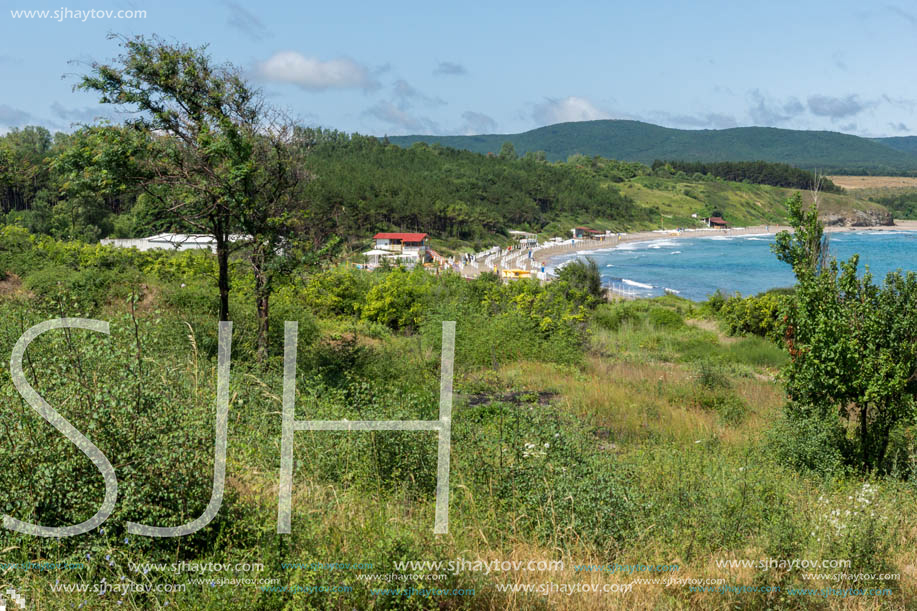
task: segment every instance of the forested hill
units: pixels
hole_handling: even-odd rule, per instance
[[[834,173],[867,174],[917,174],[917,146],[905,138],[870,139],[841,133],[824,131],[805,131],[760,127],[746,127],[718,130],[679,130],[636,121],[614,120],[601,120],[555,124],[518,134],[501,134],[470,136],[405,136],[388,138],[392,143],[405,146],[421,141],[483,153],[498,153],[503,143],[508,141],[513,144],[517,153],[544,151],[548,160],[563,160],[575,153],[651,164],[655,159],[673,159],[702,162],[723,161],[765,161],[787,163],[798,167]]]
[[[879,143],[888,146],[896,150],[917,155],[917,136],[904,136],[902,137],[895,137],[879,138],[873,139]]]
[[[562,218],[623,228],[646,225],[654,216],[647,208],[637,205],[604,180],[571,164],[550,164],[534,160],[491,158],[458,149],[418,146],[404,149],[372,137],[326,132],[320,135],[310,157],[309,167],[315,179],[309,186],[309,194],[315,210],[314,224],[328,224],[327,233],[362,235],[370,228],[377,230],[391,228],[429,232],[440,237],[471,241],[492,239],[493,235],[512,228],[539,229]]]
[[[376,231],[399,230],[428,232],[444,251],[472,246],[478,249],[508,240],[508,229],[522,229],[552,235],[566,235],[575,224],[616,231],[698,226],[704,216],[722,216],[734,225],[786,223],[784,201],[797,189],[806,189],[811,177],[797,168],[761,163],[687,164],[683,162],[659,163],[654,169],[644,164],[573,155],[567,162],[547,162],[534,155],[519,158],[508,150],[494,157],[462,150],[421,144],[405,148],[372,137],[301,128],[295,132],[294,144],[308,149],[303,161],[311,178],[300,193],[309,213],[301,231],[317,245],[336,235],[362,247]],[[166,231],[190,232],[196,228],[165,218],[157,212],[156,201],[173,201],[183,195],[168,184],[156,185],[156,198],[128,184],[135,172],[118,151],[131,151],[130,164],[137,163],[153,149],[136,145],[136,133],[127,127],[111,126],[80,129],[71,134],[52,134],[42,127],[29,127],[0,136],[0,223],[20,225],[37,234],[94,242],[103,237],[136,238]],[[877,222],[884,210],[851,194],[825,192],[821,203],[824,213],[861,222],[863,214]],[[74,194],[71,182],[92,170],[104,178],[94,188]]]

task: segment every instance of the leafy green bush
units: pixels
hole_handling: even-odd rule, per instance
[[[824,476],[838,475],[844,473],[846,464],[845,451],[850,452],[850,446],[844,431],[836,417],[821,419],[816,418],[796,417],[788,412],[785,416],[776,421],[767,434],[767,443],[780,462],[800,471],[813,473]]]
[[[605,304],[600,304],[596,309],[593,315],[593,319],[599,327],[609,331],[617,331],[624,322],[640,320],[643,316],[645,311],[645,307],[642,303],[625,301],[620,301],[615,303]]]
[[[322,316],[334,316],[351,317],[360,315],[368,293],[372,285],[373,280],[372,276],[364,271],[350,268],[339,267],[329,270],[323,271],[310,275],[304,285],[302,293],[305,304],[316,314]]]
[[[751,334],[775,340],[780,340],[780,326],[781,310],[788,298],[780,293],[766,292],[753,297],[742,297],[738,295],[731,297],[724,302],[719,310],[720,317],[726,324],[730,335]]]
[[[119,498],[107,528],[114,539],[128,520],[156,526],[174,526],[188,522],[202,513],[210,497],[212,478],[214,405],[210,363],[199,363],[192,344],[180,359],[158,345],[158,332],[150,321],[138,321],[137,336],[130,317],[121,316],[111,322],[111,336],[80,330],[48,332],[35,340],[28,350],[27,377],[40,394],[79,430],[87,434],[116,468],[119,481]],[[49,526],[76,524],[96,513],[102,496],[102,480],[93,464],[69,441],[24,404],[7,375],[0,383],[0,427],[18,431],[16,443],[0,445],[0,458],[7,467],[0,472],[0,485],[6,492],[6,512],[20,519]],[[181,541],[186,553],[197,553],[216,544],[211,531],[202,531]],[[84,536],[54,540],[63,551],[95,544]],[[213,524],[217,529],[229,513],[235,495],[228,489],[223,509]],[[170,548],[169,539],[143,539],[146,549]]]
[[[707,301],[705,302],[707,307],[714,313],[718,313],[722,308],[726,301],[727,297],[719,288],[713,294],[709,296]]]
[[[670,309],[659,307],[654,307],[649,311],[648,318],[651,324],[658,329],[676,329],[684,326],[684,322],[681,316],[676,312]]]
[[[556,281],[567,283],[571,290],[590,297],[596,302],[603,300],[605,292],[602,286],[601,277],[596,262],[590,257],[585,261],[573,261],[561,267],[557,274]]]
[[[111,297],[126,297],[130,292],[130,277],[125,273],[117,270],[101,269],[87,269],[75,271],[65,266],[53,264],[30,273],[23,278],[24,285],[38,297],[51,300],[66,297],[69,301],[92,307],[103,304]]]
[[[409,272],[400,267],[384,274],[383,279],[372,287],[366,295],[366,301],[362,308],[362,315],[364,319],[384,324],[394,329],[415,329],[420,325],[430,292],[430,276],[421,267]]]
[[[162,294],[163,303],[181,312],[183,316],[189,316],[198,315],[216,318],[219,312],[219,295],[217,289],[212,282],[201,280],[191,280],[187,283],[180,283],[173,281],[164,284]]]

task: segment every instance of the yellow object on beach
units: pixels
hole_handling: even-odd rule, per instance
[[[531,278],[531,272],[527,270],[519,269],[505,269],[501,271],[501,277],[507,279]]]

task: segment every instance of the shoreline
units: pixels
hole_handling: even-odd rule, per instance
[[[761,225],[729,229],[713,229],[709,228],[681,231],[659,230],[622,234],[620,238],[612,238],[605,240],[581,240],[573,244],[565,244],[540,249],[532,254],[532,258],[539,265],[550,266],[552,258],[584,251],[611,250],[624,243],[650,241],[658,239],[674,239],[698,237],[733,236],[775,234],[792,228],[782,225]],[[841,226],[825,226],[825,233],[843,233],[859,231],[917,231],[917,220],[896,220],[894,225],[882,225],[861,227]]]

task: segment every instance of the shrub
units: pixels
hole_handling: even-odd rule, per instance
[[[382,323],[394,329],[416,329],[420,324],[430,291],[430,277],[421,267],[409,272],[400,267],[385,274],[383,279],[370,289],[362,309],[362,317],[367,320]]]
[[[364,271],[341,267],[320,272],[309,276],[302,291],[302,295],[307,306],[316,314],[322,316],[335,316],[348,317],[359,316],[372,283],[371,275]]]
[[[719,310],[720,317],[726,324],[730,335],[751,334],[775,340],[780,340],[780,324],[781,309],[788,299],[786,295],[771,292],[767,292],[756,296],[743,298],[738,295],[731,297],[724,302]]]
[[[602,286],[600,273],[596,263],[593,259],[587,258],[586,262],[577,260],[564,265],[557,273],[556,281],[566,283],[572,291],[591,297],[596,302],[604,299],[605,292]]]
[[[48,332],[29,346],[27,369],[31,382],[44,399],[94,442],[117,469],[120,496],[106,528],[114,538],[128,520],[156,526],[176,526],[202,513],[211,494],[214,414],[210,363],[197,363],[197,352],[186,347],[186,356],[178,359],[171,353],[159,353],[153,334],[156,330],[151,322],[139,322],[139,348],[129,316],[112,320],[110,336],[81,330]],[[0,384],[3,408],[0,412],[0,427],[18,431],[16,444],[0,446],[0,458],[7,467],[0,471],[0,485],[6,492],[6,513],[27,521],[51,526],[80,523],[97,510],[102,496],[102,481],[97,470],[75,445],[51,427],[32,410],[22,404],[8,376]],[[181,540],[185,553],[196,553],[215,544],[214,530],[205,530]],[[87,535],[54,540],[60,551],[99,544]],[[222,510],[211,527],[219,529],[233,502],[233,491],[229,489]],[[159,547],[173,549],[170,539],[145,539],[140,543],[147,549]],[[198,387],[196,379],[208,381]]]
[[[649,320],[652,325],[658,329],[676,329],[684,326],[684,322],[682,318],[679,314],[672,310],[660,307],[653,307],[649,312]]]
[[[844,432],[837,418],[796,417],[789,411],[784,417],[780,418],[767,433],[767,444],[773,451],[780,462],[800,471],[806,471],[825,476],[837,475],[844,472],[846,462],[844,454],[849,445]]]
[[[748,411],[748,407],[742,399],[730,391],[721,389],[715,391],[705,390],[699,393],[695,397],[696,405],[700,408],[715,412],[724,423],[732,425],[739,424],[744,418]]]
[[[102,304],[112,297],[125,297],[129,294],[130,277],[124,272],[102,269],[86,269],[75,271],[63,265],[50,265],[26,275],[23,281],[25,286],[38,297],[51,300],[64,297],[86,307],[94,307]]]
[[[702,389],[714,391],[729,388],[730,384],[728,376],[723,371],[723,364],[719,362],[708,359],[704,359],[697,363],[696,382]]]
[[[708,297],[706,304],[712,312],[717,313],[719,312],[725,303],[727,298],[723,292],[718,288],[713,294]]]
[[[609,331],[617,331],[624,322],[631,321],[635,321],[642,318],[642,305],[635,302],[620,301],[615,303],[607,304],[600,304],[596,309],[593,315],[593,319],[599,327]]]

